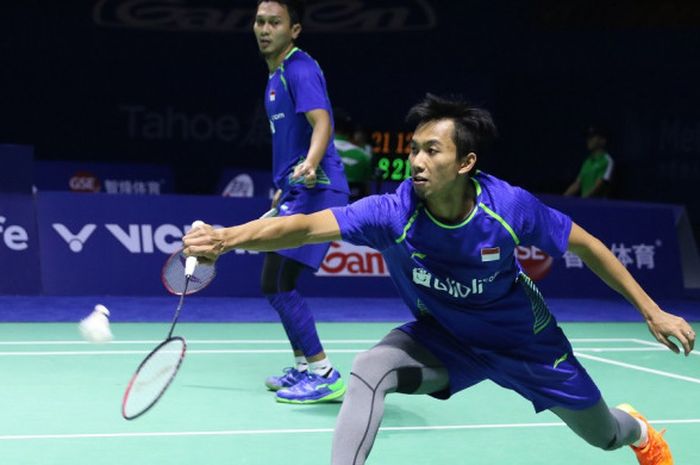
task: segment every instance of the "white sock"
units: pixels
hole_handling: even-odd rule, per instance
[[[639,448],[645,446],[648,441],[648,428],[646,423],[636,417],[635,419],[640,425],[641,434],[640,435],[640,439],[632,444],[635,447]]]
[[[332,365],[327,357],[326,357],[321,360],[309,363],[309,370],[313,373],[322,376],[326,376],[332,372]]]
[[[308,368],[308,364],[306,358],[303,356],[295,356],[296,369],[300,372],[306,372]]]

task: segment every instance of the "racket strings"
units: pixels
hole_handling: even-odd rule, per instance
[[[180,366],[185,354],[186,346],[184,339],[176,337],[164,342],[152,352],[139,368],[133,377],[125,394],[123,405],[123,414],[125,418],[132,419],[144,413],[158,401],[174,378]]]
[[[165,264],[162,271],[162,277],[163,283],[168,291],[176,295],[183,295],[183,293],[187,295],[195,293],[203,289],[210,284],[216,274],[216,266],[203,263],[198,264],[189,280],[186,292],[185,285],[187,279],[184,274],[186,258],[182,252],[173,255]]]

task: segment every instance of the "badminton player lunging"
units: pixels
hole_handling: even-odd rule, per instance
[[[274,183],[277,190],[272,206],[278,208],[279,216],[287,216],[299,213],[311,213],[331,207],[347,205],[349,191],[341,160],[334,147],[331,103],[328,98],[324,76],[318,64],[307,54],[296,47],[294,42],[300,34],[303,11],[300,1],[258,1],[254,25],[254,31],[260,51],[270,72],[265,95],[265,105],[272,133],[273,165]],[[313,316],[305,300],[296,289],[297,278],[305,268],[318,269],[328,249],[328,243],[293,248],[266,255],[261,280],[262,292],[278,313],[294,352],[295,364],[280,376],[269,376],[265,382],[266,386],[276,392],[276,401],[294,403],[315,403],[333,400],[341,397],[346,389],[344,382],[325,354],[318,336]]]
[[[568,250],[578,255],[602,280],[632,303],[644,317],[652,336],[675,352],[680,352],[670,336],[680,342],[686,355],[694,349],[695,333],[686,320],[665,312],[649,297],[615,256],[599,241],[565,215],[540,203],[534,196],[495,177],[476,170],[477,156],[488,139],[495,135],[495,127],[488,111],[429,95],[409,111],[409,119],[418,123],[411,144],[412,178],[402,183],[394,194],[367,197],[352,204],[316,213],[254,222],[215,231],[209,225],[193,230],[184,239],[186,253],[214,259],[232,249],[269,250],[340,239],[380,249],[402,297],[415,319],[393,330],[379,344],[355,358],[348,389],[335,429],[332,457],[333,465],[363,464],[371,448],[383,414],[384,397],[387,393],[428,394],[442,400],[487,378],[529,400],[537,412],[548,409],[560,417],[576,434],[595,447],[610,451],[630,444],[641,465],[668,465],[673,463],[667,443],[636,410],[627,404],[609,409],[592,379],[573,354],[572,348],[534,283],[522,272],[513,254],[517,245],[534,245],[559,258]]]

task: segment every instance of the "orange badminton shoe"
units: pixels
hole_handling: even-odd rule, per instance
[[[665,429],[659,432],[655,430],[641,414],[628,404],[622,404],[617,406],[617,408],[626,412],[636,418],[642,421],[647,425],[648,431],[648,441],[644,446],[640,447],[630,446],[636,455],[640,465],[673,465],[673,459],[668,444],[663,437]]]

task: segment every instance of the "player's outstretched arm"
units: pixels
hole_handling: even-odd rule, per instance
[[[568,250],[579,256],[594,273],[613,289],[622,295],[640,311],[647,323],[650,331],[655,338],[674,352],[679,354],[679,348],[668,338],[672,336],[680,342],[684,349],[686,356],[694,349],[695,333],[690,325],[682,318],[663,311],[641,287],[628,271],[602,242],[574,223],[569,237]]]
[[[214,261],[221,255],[233,249],[240,249],[260,251],[271,251],[289,248],[295,248],[301,245],[333,241],[341,238],[340,229],[333,213],[328,209],[308,215],[300,214],[282,217],[259,219],[242,225],[218,229],[214,229],[209,225],[204,225],[193,229],[183,238],[184,254],[203,257],[207,260]]]

